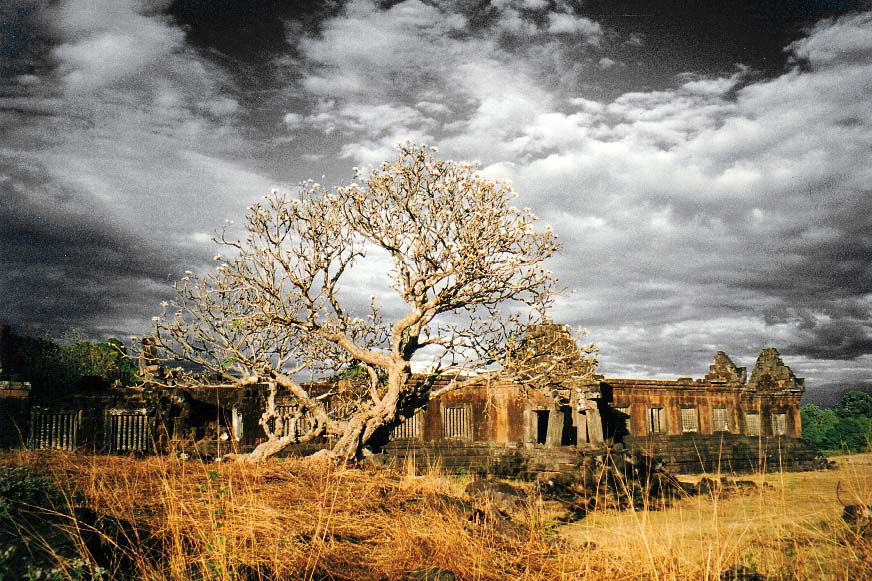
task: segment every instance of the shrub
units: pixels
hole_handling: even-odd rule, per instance
[[[63,504],[64,496],[53,481],[46,476],[32,473],[28,467],[22,466],[14,467],[0,467],[0,518],[10,518],[22,509],[31,509],[35,508],[54,509]]]

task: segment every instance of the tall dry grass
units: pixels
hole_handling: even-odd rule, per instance
[[[595,511],[583,520],[565,528],[563,532],[576,543],[596,546],[597,558],[610,563],[610,571],[618,578],[683,579],[718,579],[731,568],[773,579],[871,579],[872,537],[860,534],[840,519],[844,505],[859,503],[868,507],[872,498],[872,454],[838,457],[839,470],[795,473],[782,472],[738,477],[753,482],[755,487],[738,487],[734,481],[709,493],[682,499],[665,509],[656,511]],[[720,481],[721,475],[704,475]]]
[[[436,566],[453,571],[459,579],[501,580],[506,579],[720,579],[726,570],[737,566],[773,579],[860,579],[872,572],[865,569],[872,556],[870,540],[840,520],[843,503],[872,501],[872,455],[843,457],[838,471],[756,475],[754,489],[725,487],[706,495],[679,499],[661,510],[594,510],[575,523],[560,523],[566,507],[540,495],[527,484],[528,498],[506,516],[489,511],[474,513],[464,502],[468,477],[447,476],[436,464],[420,476],[409,463],[394,470],[362,470],[290,459],[276,460],[262,465],[216,464],[156,457],[142,459],[39,452],[14,452],[0,458],[0,463],[26,466],[33,472],[46,473],[63,489],[68,507],[56,507],[56,528],[61,528],[82,561],[102,563],[101,578],[238,580],[243,579],[401,579],[409,571]],[[59,578],[86,579],[87,575],[69,569],[69,551],[56,555]],[[48,537],[41,528],[31,532]]]

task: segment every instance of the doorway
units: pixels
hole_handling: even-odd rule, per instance
[[[534,410],[536,415],[536,444],[547,444],[547,438],[550,415],[550,410]]]

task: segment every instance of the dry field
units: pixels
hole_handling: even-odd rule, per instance
[[[595,511],[579,522],[563,527],[560,533],[576,544],[592,543],[597,546],[595,558],[611,563],[623,578],[680,579],[716,579],[723,571],[737,565],[771,579],[853,579],[872,578],[872,545],[869,538],[859,535],[841,520],[845,504],[863,504],[868,507],[872,498],[872,454],[834,457],[839,466],[838,470],[744,476],[738,478],[755,481],[757,488],[750,490],[727,487],[720,492],[683,499],[661,511]]]
[[[560,522],[566,508],[554,500],[543,499],[530,484],[524,485],[529,497],[502,516],[494,510],[474,513],[463,492],[470,478],[443,475],[437,466],[423,476],[408,470],[360,470],[288,459],[255,466],[178,461],[165,458],[140,459],[39,452],[13,452],[0,456],[0,470],[23,465],[29,474],[43,475],[61,491],[53,501],[24,503],[0,515],[0,578],[229,580],[280,579],[404,579],[410,571],[439,567],[454,572],[459,580],[544,579],[872,579],[872,540],[840,520],[844,504],[872,502],[872,454],[839,457],[839,470],[747,476],[759,486],[740,489],[730,487],[702,496],[682,498],[663,510],[595,510],[573,523]]]

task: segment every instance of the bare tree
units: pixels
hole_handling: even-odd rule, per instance
[[[257,460],[278,452],[289,443],[326,435],[335,437],[332,453],[345,459],[360,455],[362,447],[428,401],[430,383],[412,378],[411,361],[416,354],[426,354],[433,362],[429,378],[468,366],[486,366],[502,359],[507,336],[519,331],[523,317],[537,319],[549,304],[556,286],[542,263],[559,248],[552,229],[536,230],[533,212],[510,205],[516,195],[508,183],[488,180],[476,173],[475,165],[436,158],[434,148],[406,143],[398,146],[398,156],[355,183],[328,191],[309,181],[295,194],[274,191],[248,210],[244,240],[220,236],[228,257],[217,256],[217,271],[200,278],[190,273],[176,285],[178,296],[154,322],[154,340],[165,356],[195,362],[237,385],[265,382],[273,386],[261,423],[269,438],[248,457]],[[371,269],[369,258],[387,253],[393,266],[385,275],[396,296],[403,312],[388,322],[375,296],[367,306],[344,287],[352,270]],[[286,389],[309,418],[306,433],[283,436],[276,424],[275,396],[278,387]],[[315,388],[296,379],[302,371],[335,379]],[[356,376],[335,381],[341,369],[354,369]]]

